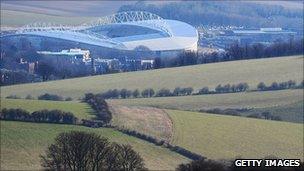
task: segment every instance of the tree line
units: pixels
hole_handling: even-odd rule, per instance
[[[160,5],[148,3],[144,1],[140,1],[134,4],[124,5],[120,7],[119,11],[146,11],[151,12],[160,16],[167,19],[172,19],[176,20],[183,21],[192,25],[198,26],[202,25],[207,26],[241,26],[245,27],[254,28],[265,27],[265,23],[269,23],[269,27],[281,26],[285,28],[302,28],[302,26],[300,25],[303,15],[301,10],[293,10],[283,7],[279,5],[270,5],[249,3],[237,1],[226,2],[224,1],[184,1],[172,2]],[[271,18],[271,21],[268,20]]]
[[[251,109],[244,108],[242,109],[237,109],[229,108],[225,109],[216,108],[212,109],[206,109],[208,110],[203,109],[199,110],[199,112],[217,114],[227,115],[236,116],[243,116],[251,118],[255,118],[269,120],[273,120],[280,121],[283,119],[279,116],[274,115],[268,111],[261,112],[257,112],[246,115],[246,116],[241,114],[244,113],[245,113],[250,111]]]
[[[107,99],[115,99],[138,98],[142,97],[144,98],[159,97],[180,96],[197,95],[210,94],[231,93],[235,93],[240,92],[249,91],[249,86],[246,82],[242,82],[237,84],[226,84],[224,85],[220,84],[215,87],[214,90],[210,90],[208,87],[204,87],[195,92],[192,87],[176,87],[173,91],[169,90],[171,89],[163,88],[157,91],[151,88],[143,89],[145,90],[139,91],[138,89],[134,90],[122,89],[121,90],[117,89],[111,89],[105,92],[97,94],[102,98]],[[303,81],[297,85],[296,81],[291,80],[284,82],[278,82],[280,83],[274,82],[268,86],[263,82],[261,82],[257,85],[257,89],[253,91],[263,91],[276,90],[289,89],[302,88],[304,87],[304,83]]]
[[[200,155],[190,151],[182,147],[174,145],[172,145],[168,142],[164,140],[161,140],[152,136],[140,133],[134,130],[131,130],[122,128],[114,127],[117,130],[125,134],[136,137],[154,144],[158,146],[161,146],[166,148],[177,153],[193,160],[198,160],[206,157],[204,157]]]
[[[120,90],[118,89],[111,89],[105,92],[101,93],[95,95],[91,93],[86,94],[84,100],[86,103],[86,100],[91,101],[88,99],[95,99],[102,104],[105,103],[100,99],[116,99],[139,98],[144,97],[142,98],[161,97],[179,96],[198,95],[210,94],[231,93],[235,93],[240,92],[249,91],[249,85],[245,82],[235,84],[223,84],[225,85],[220,84],[215,87],[214,90],[210,90],[209,87],[204,87],[195,92],[192,87],[177,87],[172,91],[166,88],[163,88],[157,91],[151,88],[148,88],[141,91],[137,89],[132,91],[124,88]],[[304,80],[297,84],[297,82],[293,80],[281,82],[273,82],[268,86],[263,82],[258,83],[256,90],[251,91],[268,91],[288,89],[299,89],[304,88]],[[54,94],[46,93],[38,96],[38,100],[42,100],[65,101],[69,101],[74,100],[70,97],[65,98],[61,96]],[[21,97],[14,95],[10,95],[5,98],[14,99],[20,99]],[[25,99],[36,99],[30,95],[26,95]]]
[[[25,110],[21,109],[7,109],[5,108],[1,110],[0,117],[1,120],[11,120],[16,121],[35,122],[53,123],[72,124],[76,124],[78,119],[74,116],[74,114],[70,112],[66,112],[59,110],[43,110],[35,111],[31,113]]]
[[[106,102],[102,96],[100,94],[86,93],[84,99],[83,97],[83,101],[87,103],[95,110],[96,114],[96,119],[102,121],[105,125],[109,123],[111,121],[112,117],[112,115]]]
[[[304,53],[303,48],[303,44],[304,40],[303,38],[301,39],[291,39],[288,41],[278,41],[273,43],[269,45],[265,45],[260,43],[257,43],[249,45],[245,44],[246,45],[242,45],[237,42],[231,45],[226,49],[227,55],[226,60],[235,60],[250,59],[263,58],[281,56],[285,56],[302,54]]]
[[[269,45],[265,45],[260,43],[248,44],[243,45],[237,42],[233,43],[225,49],[225,52],[219,52],[215,51],[212,53],[206,53],[186,52],[180,53],[178,56],[169,58],[161,58],[159,57],[155,58],[155,69],[162,68],[175,67],[192,65],[210,63],[239,60],[264,58],[284,56],[295,55],[303,54],[304,53],[303,49],[304,45],[303,46],[304,39],[291,39],[287,41],[280,41],[274,42]]]

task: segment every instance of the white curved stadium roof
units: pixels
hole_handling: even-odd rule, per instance
[[[189,24],[175,20],[167,20],[151,13],[139,11],[132,11],[130,12],[124,12],[111,15],[112,16],[103,17],[90,23],[75,27],[61,26],[42,23],[37,23],[20,28],[20,29],[16,34],[41,36],[61,39],[79,42],[103,47],[127,50],[133,50],[137,47],[144,46],[153,51],[187,50],[196,50],[198,38],[197,30]],[[147,28],[155,31],[156,32],[149,33],[130,35],[115,37],[110,37],[102,32],[96,32],[90,31],[90,29],[105,26],[110,26],[110,31],[112,25],[119,26],[137,26],[139,28]],[[120,32],[124,32],[126,30],[119,30]]]

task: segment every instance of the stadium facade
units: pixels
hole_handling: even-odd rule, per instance
[[[20,28],[15,34],[16,35],[41,37],[46,38],[58,39],[86,44],[111,49],[126,51],[150,51],[161,56],[168,56],[184,51],[197,51],[198,39],[198,33],[196,29],[190,25],[181,21],[164,19],[157,15],[148,12],[138,11],[130,11],[126,12],[123,12],[100,18],[90,22],[77,26],[69,26],[57,25],[46,23],[34,23]]]

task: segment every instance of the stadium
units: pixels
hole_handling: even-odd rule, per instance
[[[127,12],[122,12],[99,18],[93,21],[77,26],[70,26],[58,25],[47,23],[35,23],[24,26],[18,29],[14,35],[32,37],[30,36],[38,37],[75,42],[115,50],[130,51],[134,51],[138,50],[155,52],[157,54],[168,54],[177,53],[183,51],[197,51],[198,34],[197,30],[189,24],[180,21],[164,19],[157,15],[148,12],[138,11],[129,11]]]

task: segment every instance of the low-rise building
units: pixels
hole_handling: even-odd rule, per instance
[[[63,50],[59,52],[43,51],[38,51],[36,52],[46,58],[57,58],[58,62],[65,60],[65,61],[69,61],[72,63],[78,63],[83,62],[85,63],[90,61],[90,52],[89,50],[75,49],[71,49],[67,50]]]

